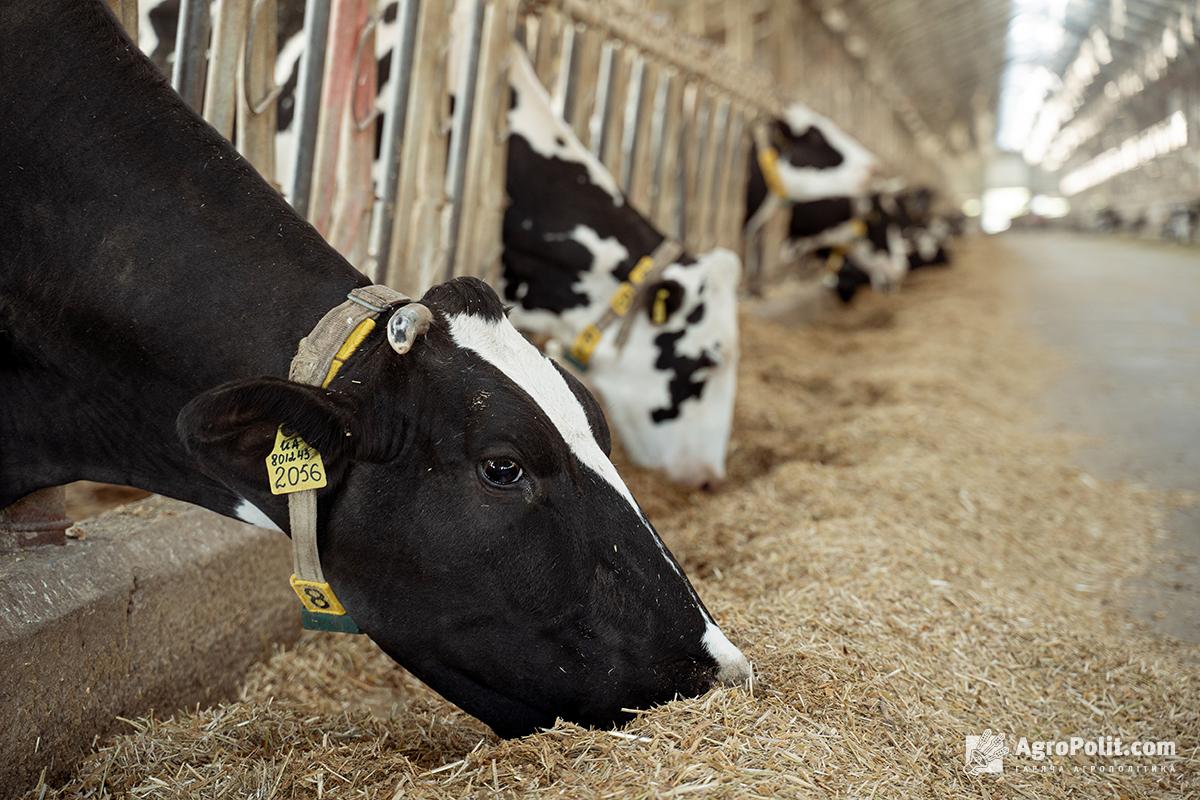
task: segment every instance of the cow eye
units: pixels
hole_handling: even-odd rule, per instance
[[[479,465],[480,473],[486,482],[497,487],[506,487],[514,485],[523,477],[523,470],[520,464],[509,458],[484,459]]]

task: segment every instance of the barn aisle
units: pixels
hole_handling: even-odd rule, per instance
[[[1047,416],[1056,429],[1091,436],[1075,450],[1081,466],[1105,479],[1138,481],[1155,488],[1200,492],[1200,286],[1200,249],[1137,240],[1061,233],[1034,234],[1008,234],[999,240],[1011,253],[1013,283],[1027,311],[1032,330],[1043,343],[1063,357],[1063,368],[1045,394]],[[1200,642],[1200,508],[1177,509],[1170,517],[1160,568],[1140,585],[1135,609],[1164,633]]]

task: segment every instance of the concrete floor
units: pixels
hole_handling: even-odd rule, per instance
[[[1096,437],[1076,452],[1081,467],[1103,478],[1133,480],[1155,488],[1200,491],[1200,249],[1118,238],[1054,233],[1026,233],[1001,236],[1000,244],[1012,252],[1011,266],[1037,337],[1064,356],[1068,366],[1047,391],[1046,410],[1052,427]],[[1162,568],[1134,586],[1133,610],[1164,634],[1200,642],[1200,506],[1172,512]]]

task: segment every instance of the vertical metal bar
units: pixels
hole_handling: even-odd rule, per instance
[[[650,146],[653,160],[652,167],[648,213],[651,220],[657,220],[663,192],[662,185],[664,173],[666,150],[666,136],[668,105],[671,84],[675,77],[674,69],[663,69],[660,73],[653,103],[650,137]]]
[[[360,54],[362,32],[367,23],[369,0],[332,0],[329,39],[323,82],[313,170],[313,177],[308,216],[315,228],[328,238],[333,231],[341,178],[339,174],[344,134],[352,135],[346,122],[347,109],[353,109],[356,90],[354,83],[360,71],[356,67],[356,56]]]
[[[606,40],[602,46],[595,105],[589,125],[592,152],[597,158],[602,159],[606,150],[607,122],[613,102],[612,93],[615,63],[617,55],[617,47],[613,42]]]
[[[554,98],[554,107],[558,116],[569,124],[573,116],[576,88],[578,84],[577,70],[578,68],[581,31],[571,19],[567,18],[565,22],[562,47],[563,51],[562,62]]]
[[[330,22],[331,6],[329,2],[308,2],[305,8],[304,33],[304,48],[300,61],[295,122],[297,130],[295,166],[290,196],[293,207],[301,216],[307,218],[310,204],[321,98],[323,87],[324,66]],[[205,4],[207,0],[189,0],[189,2]]]
[[[466,180],[460,203],[462,208],[456,274],[470,274],[495,283],[501,259],[503,218],[507,203],[505,180],[507,157],[507,118],[510,105],[510,82],[507,67],[513,52],[512,23],[519,0],[490,0],[486,7],[477,73],[479,83],[476,93],[476,106],[467,158]]]
[[[703,169],[708,152],[710,124],[710,110],[702,85],[695,85],[695,94],[694,119],[696,124],[694,169],[688,182],[687,197],[694,207],[688,217],[687,242],[690,246],[703,234],[703,230],[693,230],[693,227],[699,228],[703,222],[698,213],[704,209],[704,199],[700,193]]]
[[[471,3],[466,64],[459,65],[462,70],[459,85],[456,89],[452,129],[451,151],[447,169],[446,183],[450,201],[444,220],[443,236],[446,247],[446,259],[443,271],[446,281],[453,277],[458,245],[458,237],[462,216],[462,196],[466,174],[466,162],[475,105],[475,97],[478,81],[478,68],[484,17],[483,8],[484,0],[463,0]]]
[[[234,130],[238,65],[246,32],[250,4],[249,0],[217,0],[209,79],[206,84],[203,114],[208,122],[225,138],[232,139]]]
[[[688,231],[687,219],[688,215],[688,178],[691,125],[694,118],[694,107],[689,111],[687,103],[687,95],[697,96],[695,86],[684,85],[683,108],[678,133],[676,172],[675,178],[677,203],[676,210],[675,239],[685,243]]]
[[[181,0],[177,32],[175,58],[172,75],[172,85],[190,107],[199,112],[202,108],[207,68],[207,53],[211,25],[209,0]]]
[[[397,196],[400,179],[401,155],[407,125],[415,49],[415,40],[420,0],[401,0],[397,22],[399,39],[393,55],[390,94],[386,100],[387,106],[382,134],[383,168],[380,207],[375,219],[371,237],[370,254],[374,268],[371,274],[386,277],[391,256],[391,245],[397,206]]]
[[[627,194],[631,191],[643,108],[642,100],[646,79],[646,64],[644,56],[639,53],[634,57],[623,122],[622,143],[621,187]]]
[[[719,190],[723,199],[720,205],[719,219],[723,232],[718,243],[735,251],[740,251],[740,235],[744,216],[745,180],[741,178],[744,171],[742,167],[745,161],[743,144],[744,140],[746,115],[743,111],[732,112],[728,139],[728,151],[725,157],[723,176],[723,185]]]
[[[711,183],[704,190],[708,196],[707,219],[703,221],[707,246],[713,246],[717,237],[717,227],[722,204],[721,188],[726,166],[726,147],[732,109],[730,100],[722,98],[718,103],[715,127],[715,134],[712,151]]]
[[[253,0],[242,53],[239,80],[236,139],[238,148],[268,182],[275,184],[276,101],[280,92],[274,81],[277,37],[277,0]]]

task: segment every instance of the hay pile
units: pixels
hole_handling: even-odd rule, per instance
[[[1196,648],[1157,638],[1131,622],[1124,611],[1121,584],[1147,566],[1165,498],[1135,487],[1100,483],[1070,466],[1062,443],[1034,431],[1025,403],[1044,375],[1044,360],[1021,339],[1005,298],[999,246],[980,242],[951,272],[918,276],[899,297],[874,297],[808,325],[746,316],[744,361],[730,484],[716,495],[678,490],[630,469],[633,487],[732,640],[754,661],[762,682],[754,693],[730,688],[649,711],[621,731],[586,731],[565,723],[546,733],[506,743],[417,683],[360,637],[311,637],[250,675],[239,702],[166,719],[142,719],[91,755],[67,785],[45,796],[230,797],[624,797],[628,796],[787,797],[814,795],[902,797],[1156,797],[1200,794],[1200,676]],[[1009,757],[1004,776],[969,777],[963,770],[964,736],[989,729],[1030,739],[1104,735],[1177,741],[1177,757],[1114,762],[1164,765],[1173,773],[1091,772],[1103,759],[1054,758],[1051,773],[1021,772],[1034,761]]]

